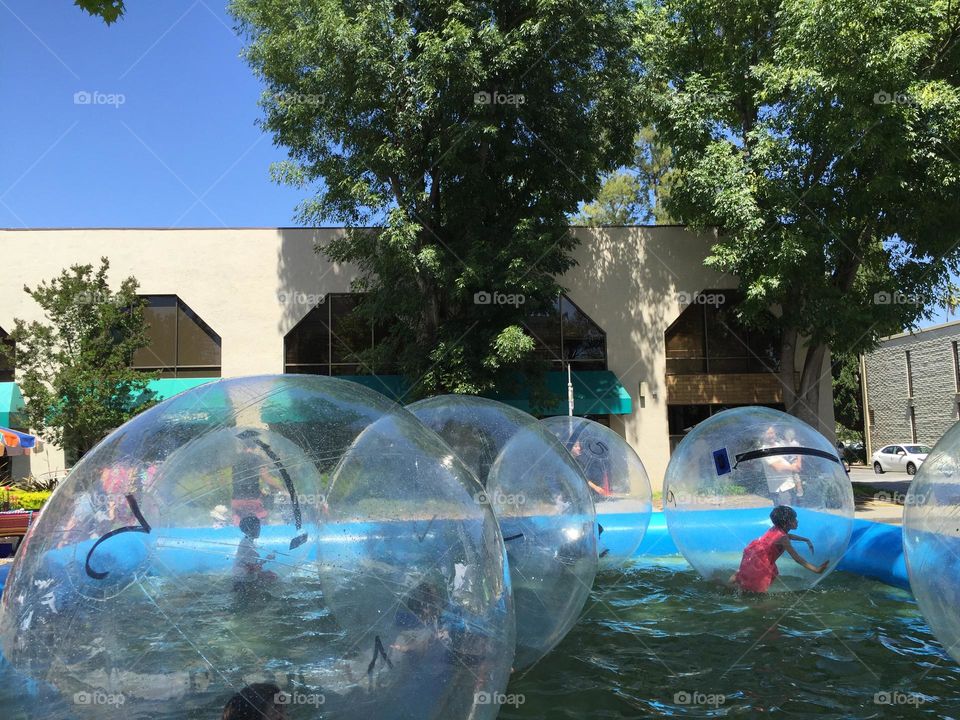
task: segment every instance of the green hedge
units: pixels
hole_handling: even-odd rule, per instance
[[[15,489],[4,489],[0,491],[0,508],[7,509],[8,503],[10,510],[22,509],[27,510],[39,510],[51,495],[52,491],[26,491]]]

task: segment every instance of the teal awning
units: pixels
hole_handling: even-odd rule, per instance
[[[162,401],[180,393],[203,384],[219,380],[221,378],[204,378],[164,378],[150,381],[144,393],[138,398],[138,402],[149,400]]]
[[[185,391],[206,383],[213,382],[221,378],[165,378],[148,382],[147,392],[154,394],[157,401],[161,401]]]
[[[343,375],[335,377],[339,379],[352,381],[379,392],[394,401],[403,404],[410,402],[405,396],[408,388],[408,384],[403,376],[397,375]]]
[[[578,416],[615,414],[619,415],[630,414],[632,410],[632,398],[613,372],[609,371],[576,371],[571,374],[574,393],[574,414]],[[553,406],[538,409],[536,414],[544,416],[563,415],[568,414],[567,374],[564,370],[548,372],[546,380],[549,391],[558,399]],[[527,412],[532,412],[527,392],[513,397],[495,393],[493,398]]]
[[[22,417],[21,412],[26,406],[18,386],[15,382],[4,382],[0,384],[0,426],[11,428],[23,428],[25,420]]]
[[[628,414],[632,412],[631,396],[611,371],[579,371],[572,374],[574,390],[574,413],[580,416],[585,415]],[[406,395],[408,384],[401,375],[346,375],[337,378],[355,382],[377,391],[395,401],[405,405],[411,401]],[[215,381],[221,378],[170,378],[151,381],[140,399],[161,401],[203,384]],[[568,413],[567,398],[567,373],[560,371],[548,372],[546,378],[549,391],[556,397],[556,404],[546,408],[538,408],[537,415],[564,415]],[[528,394],[522,391],[518,394],[493,393],[490,397],[527,412],[531,410]],[[223,404],[225,410],[229,410],[227,397],[219,398],[220,393],[216,393],[206,400],[214,405]],[[265,408],[264,422],[281,422],[270,414],[276,409]],[[289,407],[284,413],[284,417],[289,414]]]

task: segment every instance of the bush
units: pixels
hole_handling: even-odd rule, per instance
[[[51,495],[52,491],[25,491],[13,488],[2,488],[0,491],[0,509],[5,510],[15,510],[19,509],[28,510],[39,510]]]

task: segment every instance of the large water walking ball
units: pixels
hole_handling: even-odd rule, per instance
[[[561,441],[581,468],[593,496],[600,528],[600,567],[618,567],[630,561],[643,539],[651,516],[651,488],[649,478],[640,458],[630,445],[618,434],[604,425],[582,417],[558,416],[544,419],[540,422]]]
[[[408,407],[420,420],[439,434],[478,477],[486,489],[476,500],[491,505],[497,514],[505,540],[516,611],[517,633],[515,669],[529,667],[549,652],[574,625],[591,589],[598,565],[598,530],[593,502],[584,476],[570,454],[535,418],[517,409],[492,400],[468,396],[445,395],[420,401]]]
[[[816,567],[828,562],[825,572],[818,574],[798,565],[786,552],[775,562],[779,575],[772,580],[770,592],[810,588],[832,571],[848,546],[853,527],[854,503],[851,483],[833,445],[813,428],[789,414],[763,407],[742,407],[720,412],[697,425],[676,447],[666,471],[663,492],[663,506],[668,529],[678,549],[703,578],[732,585],[732,576],[739,570],[746,546],[771,528],[770,512],[776,505],[786,505],[796,510],[798,527],[790,532],[803,539],[791,541],[800,556]]]
[[[922,612],[934,633],[949,654],[960,664],[960,422],[943,435],[923,462],[912,482],[904,501],[903,542],[907,569],[912,590]]]
[[[292,705],[291,716],[355,719],[494,718],[499,708],[485,700],[505,690],[514,651],[514,618],[502,536],[490,507],[474,501],[480,485],[450,449],[406,410],[360,385],[332,378],[290,375],[226,380],[200,386],[149,409],[114,432],[83,458],[53,495],[27,537],[0,604],[0,640],[6,661],[38,690],[30,700],[36,718],[151,718],[218,717],[229,698],[252,683],[272,683],[277,689],[276,705]]]

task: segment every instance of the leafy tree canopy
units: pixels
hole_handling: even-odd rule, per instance
[[[74,4],[84,10],[92,16],[97,16],[102,18],[107,25],[111,24],[120,18],[123,14],[125,10],[124,0],[75,0]]]
[[[134,277],[125,278],[116,294],[111,291],[107,276],[109,264],[105,257],[97,270],[91,265],[74,265],[54,279],[24,289],[43,310],[44,320],[27,322],[17,318],[11,337],[16,346],[0,348],[17,367],[17,381],[24,396],[29,425],[46,440],[82,455],[111,430],[125,422],[145,406],[135,408],[132,401],[144,391],[149,380],[155,376],[130,369],[134,353],[149,343],[144,321],[143,302],[136,294],[138,285]]]
[[[249,40],[245,57],[266,84],[263,127],[289,152],[290,160],[275,169],[276,178],[317,192],[299,208],[303,223],[342,222],[350,230],[321,249],[332,260],[356,263],[362,274],[354,289],[368,293],[359,311],[383,327],[383,342],[366,360],[370,369],[396,362],[424,393],[447,391],[478,393],[531,365],[535,342],[520,322],[526,313],[547,307],[560,291],[555,278],[571,267],[574,242],[566,218],[597,193],[602,176],[629,162],[636,130],[637,79],[631,74],[633,29],[631,4],[625,0],[571,0],[487,2],[284,0],[234,0],[231,9]]]
[[[668,196],[673,174],[670,164],[671,153],[670,148],[659,141],[653,127],[645,127],[637,135],[633,162],[630,168],[618,170],[606,177],[595,200],[584,205],[581,211],[573,220],[574,224],[591,226],[643,224],[669,224],[674,223],[665,207],[665,201]]]
[[[960,6],[939,0],[658,0],[638,5],[638,50],[642,59],[643,104],[663,141],[671,147],[674,172],[666,207],[675,218],[699,228],[717,227],[719,234],[708,263],[739,278],[747,293],[746,319],[756,318],[769,307],[778,308],[785,328],[782,369],[788,409],[813,422],[827,347],[854,354],[871,347],[879,337],[918,322],[947,290],[950,272],[957,272],[960,231],[960,47]],[[793,350],[799,336],[810,339],[803,360],[795,368]]]

